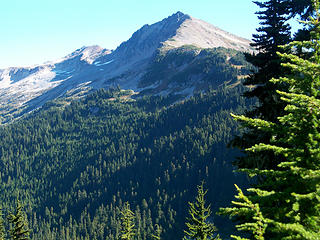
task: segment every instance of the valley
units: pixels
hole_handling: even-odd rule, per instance
[[[208,201],[212,202],[213,211],[226,204],[233,198],[233,182],[246,184],[245,177],[233,172],[232,162],[239,152],[226,148],[226,144],[237,131],[237,124],[231,118],[229,112],[242,112],[250,104],[240,96],[243,90],[240,86],[230,88],[222,86],[205,94],[198,94],[182,103],[177,101],[177,96],[146,96],[142,97],[131,96],[131,101],[121,98],[133,93],[116,90],[99,90],[67,105],[60,99],[44,105],[42,109],[0,130],[1,160],[1,199],[3,209],[12,209],[18,197],[22,200],[29,219],[29,225],[32,230],[32,239],[119,239],[119,213],[124,203],[128,201],[136,215],[139,239],[149,239],[155,228],[155,223],[163,227],[163,239],[181,238],[186,211],[187,201],[191,201],[194,196],[197,185],[203,180],[209,186]],[[226,219],[215,217],[215,223],[219,228],[220,234],[225,235],[231,231],[226,225]]]

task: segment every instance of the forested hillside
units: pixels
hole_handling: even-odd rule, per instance
[[[209,89],[209,87],[216,88],[222,84],[238,84],[240,79],[249,74],[252,67],[246,60],[243,53],[232,49],[227,49],[222,47],[210,49],[203,49],[190,45],[184,45],[184,46],[167,51],[160,50],[149,65],[148,70],[139,83],[140,87],[146,87],[157,83],[161,83],[155,88],[148,88],[142,91],[144,93],[158,94],[160,92],[171,92],[175,93],[180,92],[185,95],[192,94],[193,90],[197,91]]]
[[[145,97],[133,99],[131,91],[100,90],[78,101],[74,101],[68,105],[62,99],[46,104],[42,109],[26,118],[0,129],[0,144],[1,170],[0,201],[5,215],[14,209],[17,199],[20,199],[28,216],[32,239],[119,239],[120,224],[119,219],[120,209],[127,200],[136,215],[135,219],[138,230],[138,239],[149,239],[154,230],[155,223],[163,228],[162,239],[176,239],[182,237],[188,201],[194,200],[197,185],[203,180],[210,189],[207,196],[208,202],[212,204],[213,212],[225,205],[233,198],[233,182],[241,183],[244,179],[232,172],[231,163],[234,159],[235,153],[231,148],[226,151],[226,145],[236,131],[236,122],[230,118],[230,112],[238,113],[246,110],[249,104],[241,96],[244,87],[223,85],[215,90],[200,94],[178,103],[173,95],[165,97]],[[214,221],[222,234],[230,231],[230,224],[222,224],[224,220],[215,217]]]

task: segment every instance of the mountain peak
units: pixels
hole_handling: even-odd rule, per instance
[[[183,21],[187,19],[190,19],[191,17],[190,15],[186,14],[182,13],[184,12],[179,11],[173,14],[166,19],[170,20],[173,19],[177,19],[179,21],[183,20],[181,21]]]
[[[80,57],[80,60],[88,62],[90,64],[92,64],[97,57],[102,57],[100,56],[108,54],[112,51],[103,48],[97,45],[94,45],[90,46],[84,46],[76,50],[70,54],[63,58],[63,60],[77,58],[75,57]]]
[[[161,48],[165,50],[180,47],[184,45],[193,45],[200,48],[210,48],[223,47],[247,52],[250,51],[250,41],[227,32],[204,21],[194,18],[179,11],[162,20],[151,25],[146,24],[133,34],[131,38],[127,41],[122,43],[115,51],[118,56],[122,56],[128,60],[131,58],[140,59],[150,57],[155,51],[157,49]]]
[[[155,51],[157,49],[162,46],[163,42],[164,42],[176,35],[177,30],[187,19],[191,19],[190,16],[179,11],[172,15],[160,21],[150,25],[146,24],[134,33],[131,38],[127,41],[124,42],[114,51],[119,55],[125,56],[127,60],[129,56],[135,57],[139,56],[144,57],[150,57]]]
[[[193,45],[200,48],[212,48],[221,47],[233,49],[247,52],[251,50],[250,45],[250,41],[225,31],[206,22],[192,17],[184,14],[180,12],[178,12],[172,16],[180,17],[184,19],[183,21],[177,30],[175,36],[165,41],[163,45],[164,49],[168,49],[180,47],[184,45]]]

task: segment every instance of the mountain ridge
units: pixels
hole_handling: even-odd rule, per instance
[[[203,21],[199,20],[181,12],[178,12],[162,20],[150,25],[145,25],[135,32],[128,40],[123,42],[114,50],[109,50],[96,45],[80,48],[60,59],[35,66],[21,68],[15,67],[0,70],[0,123],[6,119],[14,118],[42,106],[45,102],[52,100],[65,94],[70,90],[80,88],[85,84],[92,89],[107,88],[111,86],[119,85],[125,89],[132,89],[135,91],[142,91],[140,82],[147,73],[151,64],[158,53],[165,54],[169,51],[180,48],[186,45],[192,45],[199,48],[199,54],[201,49],[210,48],[223,47],[237,50],[238,51],[251,51],[249,41],[226,32]],[[166,94],[166,92],[174,92],[169,89],[161,89],[160,94]],[[153,84],[144,87],[157,87]],[[1,121],[1,115],[5,115],[4,119]]]

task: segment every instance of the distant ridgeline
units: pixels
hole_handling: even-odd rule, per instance
[[[181,47],[171,49],[159,48],[152,57],[143,65],[147,66],[137,74],[130,70],[124,73],[107,79],[107,83],[102,86],[108,85],[115,86],[125,84],[130,84],[131,79],[138,79],[134,90],[138,89],[141,95],[160,95],[175,94],[179,96],[181,100],[194,94],[193,92],[206,91],[210,88],[215,89],[223,84],[230,85],[235,85],[239,84],[241,79],[248,75],[251,66],[246,62],[243,53],[232,49],[228,49],[220,47],[216,48],[206,49],[199,48],[192,45],[185,45]],[[59,76],[63,78],[77,77],[89,83],[84,83],[74,86],[65,81],[52,89],[44,90],[37,90],[31,91],[32,94],[39,93],[40,95],[24,103],[20,100],[28,97],[28,91],[21,97],[17,95],[12,96],[7,92],[0,94],[0,124],[6,124],[34,110],[51,99],[62,95],[68,101],[75,98],[82,97],[95,88],[94,85],[96,81],[107,77],[103,75],[96,65],[88,65],[77,63],[85,69],[77,71],[69,76]],[[67,60],[65,64],[70,74],[71,70],[68,68],[77,67],[67,62],[72,60],[72,64],[78,59]],[[19,94],[22,90],[23,85],[19,91],[13,89],[8,92],[10,92],[18,91],[14,94]],[[57,81],[50,80],[48,84],[58,83],[60,79]],[[19,82],[13,83],[13,87],[19,87]],[[90,79],[95,75],[97,79]],[[64,93],[65,89],[71,89]]]
[[[121,206],[128,200],[135,215],[138,239],[150,239],[156,223],[163,228],[162,239],[181,239],[188,207],[187,202],[193,200],[196,194],[196,187],[203,179],[208,190],[207,201],[212,204],[213,213],[221,206],[226,206],[234,196],[233,183],[246,182],[233,171],[231,164],[236,154],[234,150],[226,148],[226,144],[237,131],[237,123],[231,119],[230,112],[237,113],[243,112],[250,104],[240,96],[244,90],[241,84],[228,84],[222,79],[214,90],[198,94],[182,102],[177,101],[179,96],[173,95],[162,97],[132,95],[132,91],[118,90],[99,90],[79,100],[70,102],[60,99],[45,104],[42,109],[0,129],[0,202],[5,212],[14,209],[17,198],[21,200],[28,216],[29,226],[32,231],[31,239],[95,239],[99,240],[112,239],[119,239],[120,224],[118,218]],[[184,62],[192,62],[190,72],[208,65],[208,77],[213,77],[213,73],[221,74],[231,68],[226,66],[222,49],[204,51],[202,55],[193,56],[190,52],[186,53],[182,50],[171,54],[181,55],[181,61],[177,59],[175,67],[182,67]],[[215,217],[214,221],[221,235],[230,232],[231,224],[227,220]],[[166,60],[171,57],[169,53],[156,63],[161,74],[165,74],[168,65]],[[237,55],[230,60],[235,65],[242,65],[242,56]],[[211,69],[212,60],[218,62],[216,70]],[[183,72],[173,77],[184,81]],[[143,84],[147,84],[150,78],[146,77]]]

